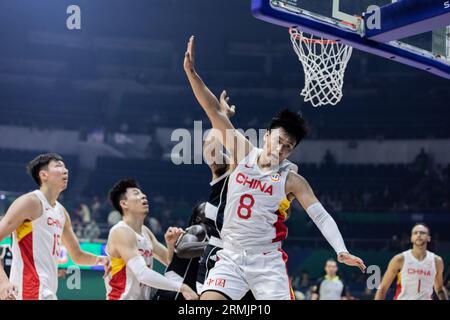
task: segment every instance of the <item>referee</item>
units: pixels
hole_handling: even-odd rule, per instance
[[[320,278],[317,282],[312,291],[313,292],[311,300],[345,300],[349,298],[349,294],[348,289],[341,278],[337,274],[338,268],[337,263],[334,259],[330,259],[326,261],[325,270],[325,276]]]

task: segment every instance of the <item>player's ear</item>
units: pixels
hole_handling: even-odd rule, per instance
[[[41,183],[47,180],[48,176],[48,171],[44,169],[43,169],[39,171],[39,177],[41,181]]]
[[[122,199],[121,201],[120,199],[119,205],[123,208],[128,208],[127,204],[126,199]]]

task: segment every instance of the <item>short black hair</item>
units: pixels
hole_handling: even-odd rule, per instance
[[[36,157],[27,164],[27,171],[31,176],[38,186],[41,186],[42,183],[39,176],[39,172],[43,169],[47,169],[48,165],[51,161],[63,161],[63,157],[58,154],[54,153],[44,153],[46,154],[41,154]]]
[[[203,223],[205,219],[205,212],[206,202],[202,202],[195,205],[192,210],[192,214],[188,223],[188,226],[191,226],[197,224]]]
[[[288,109],[284,109],[279,111],[275,117],[271,121],[269,128],[269,130],[280,128],[283,128],[291,137],[295,138],[296,142],[296,147],[300,143],[307,134],[308,130],[306,122],[301,113],[294,112]]]
[[[136,188],[140,189],[139,183],[136,180],[132,179],[122,179],[117,182],[114,185],[110,190],[108,194],[108,197],[111,204],[121,215],[123,215],[123,211],[120,205],[120,201],[124,199],[125,197],[126,192],[128,188]]]
[[[425,223],[421,222],[417,223],[411,228],[411,232],[416,226],[425,226],[423,227],[427,228],[428,232],[428,235],[431,235],[431,230],[429,226]]]

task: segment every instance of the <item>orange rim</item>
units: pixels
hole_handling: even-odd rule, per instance
[[[300,35],[295,33],[294,28],[289,28],[289,32],[292,37],[297,40],[300,41],[308,43],[328,44],[334,44],[338,42],[334,40],[318,39],[313,39],[306,37],[304,37]]]

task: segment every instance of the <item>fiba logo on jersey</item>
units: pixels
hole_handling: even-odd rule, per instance
[[[271,175],[271,180],[274,182],[278,182],[280,181],[280,177],[281,177],[280,173],[276,173]]]

